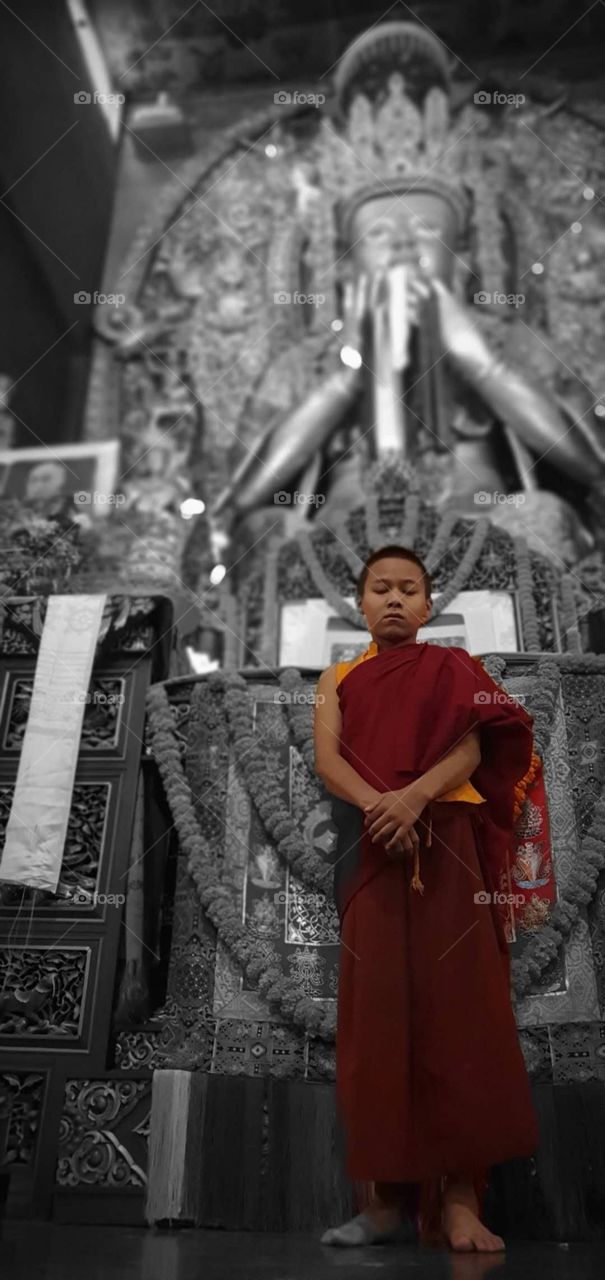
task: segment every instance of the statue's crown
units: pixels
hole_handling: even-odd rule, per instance
[[[373,99],[380,96],[386,80],[392,72],[400,72],[406,75],[412,95],[416,100],[423,96],[431,86],[439,86],[449,92],[450,72],[447,50],[435,34],[417,23],[394,21],[375,26],[355,39],[340,59],[334,77],[334,85],[339,113],[344,120],[353,97],[360,92]]]
[[[338,202],[341,233],[346,241],[355,209],[372,197],[416,191],[428,192],[447,201],[456,213],[459,228],[470,211],[462,179],[463,155],[457,144],[464,137],[465,129],[452,128],[450,121],[449,88],[449,67],[446,49],[434,35],[412,22],[384,23],[361,35],[342,56],[335,77],[336,102],[341,126],[339,132],[326,123],[322,143],[324,151],[323,178],[332,188]]]
[[[511,160],[508,135],[496,132],[483,107],[463,94],[459,109],[452,104],[449,55],[437,37],[418,23],[386,21],[360,36],[342,55],[335,76],[336,119],[323,118],[314,140],[311,167],[315,197],[300,205],[307,239],[305,257],[326,298],[321,323],[338,314],[338,285],[350,266],[347,252],[357,241],[352,221],[358,208],[374,197],[390,197],[394,207],[400,198],[404,211],[410,194],[429,193],[442,199],[455,213],[455,227],[448,226],[447,246],[459,248],[454,265],[454,288],[467,286],[469,269],[482,290],[493,294],[504,291],[510,275],[509,266],[511,225],[522,244],[530,233],[511,195]],[[409,213],[415,212],[422,226],[422,213],[408,205]]]

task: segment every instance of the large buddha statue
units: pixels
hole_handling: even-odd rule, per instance
[[[337,123],[325,122],[306,171],[300,221],[315,244],[313,288],[334,291],[334,318],[325,322],[328,373],[289,411],[274,418],[245,452],[211,511],[215,526],[228,527],[285,496],[291,521],[337,520],[364,500],[363,476],[369,462],[394,452],[416,467],[422,495],[439,509],[452,508],[469,517],[486,514],[560,563],[574,564],[592,549],[599,531],[586,500],[605,492],[605,440],[597,397],[563,360],[560,368],[537,319],[524,312],[525,295],[512,286],[532,265],[510,262],[510,191],[505,190],[511,133],[499,135],[477,105],[469,104],[451,121],[448,59],[438,40],[416,24],[388,23],[377,26],[354,42],[339,64],[336,81]],[[333,239],[323,250],[323,271],[316,238],[328,224],[320,209],[331,208]],[[544,350],[551,356],[551,371],[542,377]],[[292,505],[289,496],[297,489],[304,499]]]

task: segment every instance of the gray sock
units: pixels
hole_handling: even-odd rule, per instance
[[[328,1245],[353,1246],[360,1246],[377,1243],[385,1243],[399,1238],[402,1234],[402,1225],[386,1230],[377,1228],[366,1214],[362,1213],[338,1227],[328,1229],[321,1238],[321,1243]]]

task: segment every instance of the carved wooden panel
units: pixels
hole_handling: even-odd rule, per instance
[[[85,704],[80,749],[80,760],[124,760],[127,749],[133,711],[133,679],[136,669],[126,670],[115,664],[105,664],[93,673],[84,700]],[[2,660],[2,682],[0,688],[0,764],[15,764],[19,758],[29,712],[34,680],[34,665],[31,659],[11,658]]]
[[[0,947],[0,1041],[17,1040],[25,1047],[26,1043],[52,1041],[63,1046],[81,1044],[89,1018],[85,1020],[86,1002],[89,994],[92,962],[91,948],[86,946],[51,945],[5,945]]]
[[[69,1216],[88,1187],[95,1206],[102,1186],[110,1222],[119,1220],[121,1197],[130,1197],[129,1221],[143,1222],[143,1189],[146,1165],[146,1122],[151,1076],[107,1076],[116,983],[126,935],[123,921],[138,776],[144,747],[145,697],[151,677],[165,678],[169,638],[164,602],[128,600],[118,608],[112,597],[113,621],[96,661],[86,697],[83,728],[59,884],[55,894],[0,883],[0,1147],[13,1166],[7,1215],[50,1216],[59,1195]],[[34,628],[30,603],[22,602],[4,610],[0,663],[0,848],[6,831],[31,699],[42,617]]]
[[[67,1079],[61,1122],[56,1179],[58,1185],[71,1188],[83,1185],[110,1190],[126,1188],[137,1189],[145,1186],[147,1147],[151,1098],[151,1080],[129,1079]]]
[[[12,1166],[32,1164],[35,1158],[44,1093],[45,1075],[38,1072],[3,1071],[0,1075],[0,1164],[5,1163]]]
[[[85,702],[81,741],[82,753],[116,751],[123,736],[121,710],[126,700],[125,677],[96,675],[91,679]],[[33,687],[33,677],[20,677],[14,674],[8,692],[2,749],[8,753],[20,753],[29,712]]]
[[[0,882],[0,919],[19,907],[31,911],[57,914],[67,910],[71,914],[86,909],[98,912],[103,904],[101,893],[101,876],[105,883],[107,867],[103,865],[107,831],[112,827],[110,805],[115,810],[115,790],[110,782],[75,783],[60,876],[56,892],[32,889],[18,885]],[[3,841],[10,813],[14,788],[13,784],[0,784],[0,841]]]

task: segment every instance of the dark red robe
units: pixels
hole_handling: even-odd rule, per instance
[[[510,960],[499,909],[485,898],[499,887],[499,874],[513,835],[514,787],[530,768],[533,741],[531,716],[499,687],[465,650],[427,644],[396,645],[355,666],[338,685],[342,719],[340,754],[379,792],[401,788],[438,762],[475,726],[480,728],[481,762],[469,779],[487,803],[434,800],[416,825],[421,840],[420,871],[424,894],[411,889],[412,860],[393,861],[380,843],[372,844],[360,808],[334,800],[338,839],[335,870],[335,891],[341,926],[337,1043],[337,1097],[347,1140],[347,1172],[358,1183],[394,1182],[410,1184],[422,1239],[430,1239],[436,1226],[442,1174],[457,1172],[472,1174],[481,1205],[490,1165],[535,1152],[540,1136],[510,997]],[[428,814],[433,818],[430,848],[426,844]]]

